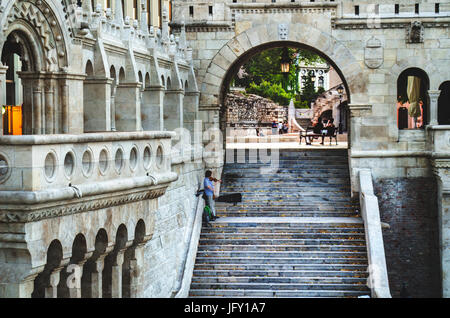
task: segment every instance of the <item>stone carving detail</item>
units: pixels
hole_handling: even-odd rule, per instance
[[[288,38],[288,31],[289,33],[288,25],[286,24],[279,24],[278,27],[278,31],[279,39],[282,40],[287,40]]]
[[[165,186],[157,189],[151,189],[147,191],[114,197],[110,198],[70,204],[67,204],[59,206],[31,211],[17,211],[0,210],[0,222],[10,223],[23,222],[32,222],[48,218],[56,217],[89,211],[96,210],[139,201],[153,199],[163,196],[168,186]]]
[[[62,32],[55,16],[48,6],[44,1],[37,1],[36,5],[26,1],[18,1],[13,7],[8,16],[8,21],[4,28],[6,30],[17,20],[23,20],[32,25],[34,30],[38,30],[42,48],[44,49],[46,58],[46,65],[45,67],[48,71],[58,65],[62,67],[67,65],[65,48],[63,39]]]
[[[407,30],[406,41],[408,43],[423,43],[424,30],[424,26],[423,26],[421,21],[413,21],[415,22],[411,22],[411,24]]]
[[[381,41],[373,36],[367,41],[365,48],[364,53],[365,64],[368,68],[373,69],[379,68],[383,63],[384,59],[384,50]]]

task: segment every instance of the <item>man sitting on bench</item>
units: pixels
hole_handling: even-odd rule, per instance
[[[311,139],[314,139],[314,137],[318,137],[317,136],[322,134],[323,126],[323,124],[321,119],[320,117],[318,121],[317,119],[313,120],[313,122],[312,127],[308,127],[306,134],[306,143],[307,145],[311,145]],[[309,130],[312,128],[312,131]]]

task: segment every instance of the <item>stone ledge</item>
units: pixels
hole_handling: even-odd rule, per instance
[[[152,139],[171,138],[176,136],[175,132],[163,131],[145,131],[139,132],[133,131],[131,132],[113,132],[93,133],[89,133],[78,135],[61,134],[55,135],[33,135],[11,136],[0,136],[0,145],[39,145],[56,144],[79,143],[95,142],[114,141],[126,141],[135,140]]]

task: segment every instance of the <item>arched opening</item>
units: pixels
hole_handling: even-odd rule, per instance
[[[441,92],[438,101],[438,124],[441,125],[450,125],[450,81],[446,81],[440,85],[439,89]]]
[[[32,294],[32,298],[52,298],[57,296],[57,285],[51,281],[51,276],[52,274],[59,277],[59,271],[54,271],[60,266],[63,256],[62,246],[59,240],[53,240],[50,244],[47,250],[47,258],[45,266],[43,272],[36,277],[34,281],[34,290]]]
[[[120,224],[117,230],[115,243],[113,251],[105,258],[105,263],[102,278],[102,290],[103,298],[120,298],[122,294],[123,267],[124,259],[124,255],[128,238],[128,232],[126,227],[124,224]]]
[[[19,135],[32,133],[32,125],[31,94],[24,91],[24,87],[30,89],[30,80],[22,80],[23,72],[30,73],[35,72],[36,65],[33,64],[36,57],[32,47],[30,46],[26,35],[20,31],[14,31],[8,35],[3,48],[1,56],[1,61],[5,67],[7,67],[5,78],[6,89],[1,110],[3,115],[3,135]]]
[[[104,259],[107,254],[108,241],[108,237],[107,233],[105,229],[100,229],[97,234],[95,240],[95,249],[92,255],[87,262],[84,268],[81,284],[81,298],[102,298],[102,275],[104,264]]]
[[[423,129],[428,123],[429,101],[428,102],[429,79],[426,73],[422,70],[418,68],[409,68],[400,74],[397,81],[397,117],[398,129]]]
[[[298,42],[275,41],[254,47],[244,53],[232,63],[222,79],[220,87],[219,102],[221,106],[220,127],[224,135],[229,135],[225,143],[246,142],[252,141],[271,140],[268,136],[284,134],[279,140],[298,143],[299,131],[312,130],[317,126],[331,126],[340,142],[339,147],[347,148],[347,138],[348,129],[341,129],[349,126],[346,113],[341,115],[342,104],[350,100],[348,85],[342,72],[333,60],[324,53],[310,46]],[[328,110],[333,110],[325,123],[317,121],[322,113]],[[321,138],[313,137],[312,143],[320,142]],[[253,95],[260,96],[253,99]],[[338,130],[340,122],[342,127]]]
[[[72,254],[68,265],[64,267],[62,271],[61,270],[60,281],[58,287],[58,298],[81,298],[81,283],[83,268],[86,261],[87,246],[85,237],[82,233],[78,233],[75,238],[72,245]]]

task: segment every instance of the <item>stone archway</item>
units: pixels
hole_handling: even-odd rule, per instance
[[[5,11],[9,12],[0,23],[3,31],[0,35],[0,50],[4,56],[12,51],[19,56],[22,66],[21,70],[15,70],[21,80],[23,91],[22,117],[24,134],[37,134],[67,132],[69,128],[69,109],[67,95],[68,86],[66,82],[68,67],[68,62],[66,42],[68,35],[66,30],[62,28],[58,17],[52,9],[53,4],[42,1],[33,2],[21,0],[9,2]],[[3,65],[8,61],[8,57],[2,56]],[[61,112],[57,110],[57,104],[61,104]],[[6,102],[3,97],[0,101],[3,105]],[[13,65],[6,63],[5,68]],[[1,71],[0,82],[3,82]]]
[[[218,109],[221,103],[227,78],[233,69],[239,66],[247,59],[257,52],[271,47],[284,46],[304,47],[314,51],[321,55],[334,65],[338,71],[339,75],[346,80],[345,84],[353,103],[365,103],[366,90],[364,76],[365,76],[359,63],[347,48],[331,35],[305,24],[286,24],[287,33],[280,33],[277,25],[269,25],[263,25],[248,29],[233,38],[219,50],[212,60],[206,72],[201,88],[200,107],[204,109]]]

